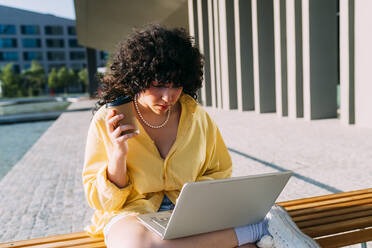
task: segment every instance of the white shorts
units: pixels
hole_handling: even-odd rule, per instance
[[[120,214],[115,216],[106,224],[106,225],[103,230],[104,237],[106,238],[106,234],[107,235],[109,231],[112,226],[113,225],[120,220],[128,216],[129,215]]]
[[[106,246],[107,246],[106,239],[106,237],[108,233],[112,226],[113,225],[120,220],[131,215],[125,214],[119,214],[115,216],[106,224],[106,225],[103,230],[103,232],[105,239]],[[165,194],[161,205],[158,211],[163,211],[172,210],[174,207],[175,206],[169,199]]]

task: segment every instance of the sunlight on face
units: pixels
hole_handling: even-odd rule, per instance
[[[150,88],[139,94],[138,98],[138,102],[144,107],[159,115],[165,114],[169,108],[176,104],[182,92],[183,87],[174,88],[174,83],[161,84],[155,81],[151,84]]]

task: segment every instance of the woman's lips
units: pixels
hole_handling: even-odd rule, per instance
[[[165,110],[169,108],[169,105],[157,105],[163,110]]]

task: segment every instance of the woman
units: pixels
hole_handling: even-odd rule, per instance
[[[84,188],[89,205],[96,210],[92,219],[92,224],[86,229],[91,236],[104,236],[108,248],[125,247],[235,247],[241,245],[248,247],[255,247],[254,243],[264,235],[268,234],[267,219],[257,224],[172,240],[162,240],[155,234],[148,230],[136,219],[134,215],[172,209],[182,187],[186,182],[226,178],[231,176],[232,166],[231,159],[217,126],[195,100],[197,90],[201,88],[203,72],[203,59],[197,48],[193,47],[190,38],[183,29],[169,29],[156,25],[151,25],[144,29],[136,32],[121,46],[114,58],[109,70],[102,79],[104,85],[99,103],[102,107],[94,115],[88,134],[83,175]],[[126,117],[102,106],[123,95],[134,97],[133,105],[139,125],[139,132],[124,135],[121,133],[135,128],[129,125],[117,126],[118,121]]]

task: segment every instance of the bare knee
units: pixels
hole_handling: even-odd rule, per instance
[[[108,248],[123,248],[127,247],[140,248],[149,248],[156,247],[157,242],[156,238],[152,232],[145,227],[134,217],[126,217],[115,223],[110,229],[108,233],[105,238],[106,243]]]

